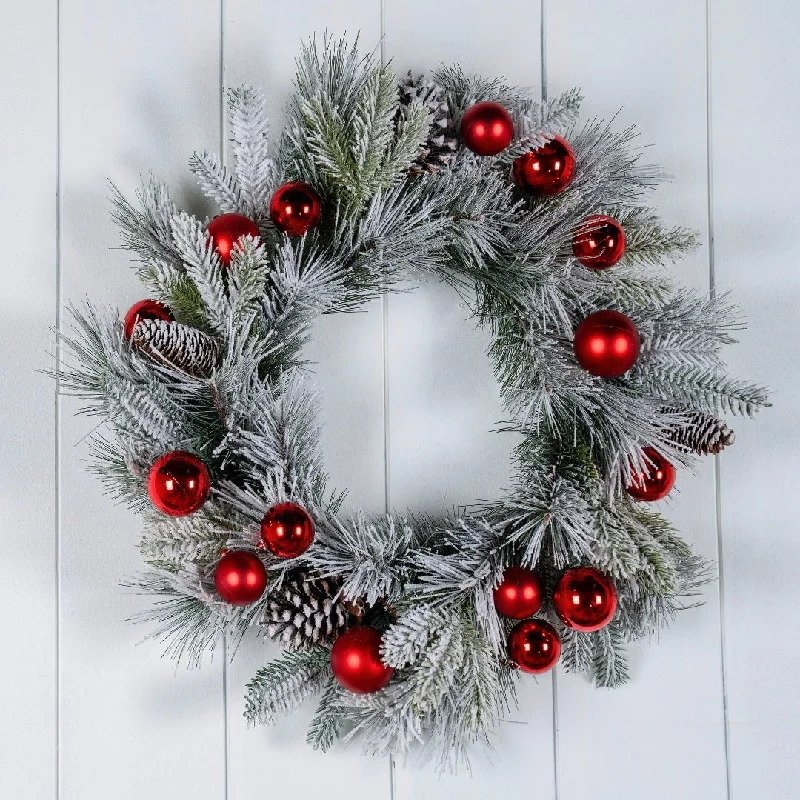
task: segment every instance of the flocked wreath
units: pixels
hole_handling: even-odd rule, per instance
[[[695,454],[716,453],[734,439],[721,413],[751,413],[767,402],[763,388],[727,377],[719,353],[739,324],[728,300],[673,287],[664,267],[697,244],[693,231],[663,226],[645,200],[661,175],[641,161],[635,133],[595,121],[578,126],[579,95],[575,90],[542,104],[500,80],[468,76],[457,66],[402,80],[346,43],[327,40],[304,47],[276,154],[268,154],[267,103],[247,87],[229,93],[230,145],[235,171],[208,152],[194,155],[190,166],[221,214],[206,222],[178,209],[164,186],[146,182],[135,204],[116,194],[115,215],[150,297],[120,317],[90,305],[77,310],[61,384],[105,420],[95,444],[96,468],[112,492],[130,503],[145,520],[140,548],[148,569],[134,584],[157,598],[149,615],[172,655],[195,663],[225,635],[235,640],[250,630],[284,644],[284,652],[258,672],[247,687],[247,718],[268,724],[312,696],[320,696],[307,740],[325,750],[341,736],[359,737],[372,752],[404,752],[420,742],[447,768],[464,759],[469,743],[489,736],[513,699],[516,679],[554,667],[587,674],[601,687],[626,682],[625,644],[666,626],[709,577],[711,568],[649,503],[671,491],[677,465],[689,465]],[[516,434],[514,483],[501,498],[456,510],[443,520],[407,513],[345,516],[340,511],[342,495],[329,492],[318,443],[317,402],[301,353],[316,315],[357,309],[415,274],[434,274],[463,294],[476,321],[492,333],[490,356],[509,417],[503,428]]]

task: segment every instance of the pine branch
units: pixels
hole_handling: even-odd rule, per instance
[[[595,682],[599,687],[611,688],[619,686],[627,682],[630,678],[626,655],[625,655],[623,635],[618,626],[614,622],[591,635],[593,640],[593,658],[592,671]]]
[[[579,632],[561,625],[557,628],[562,647],[560,663],[564,670],[569,673],[591,675],[594,667],[594,649],[592,635]]]
[[[243,213],[243,210],[250,211],[243,196],[243,191],[236,176],[230,174],[220,162],[219,157],[214,153],[206,151],[192,155],[189,164],[190,168],[197,177],[201,189],[205,195],[215,202],[222,213]]]
[[[184,212],[180,212],[173,217],[171,222],[173,239],[182,259],[187,273],[196,286],[205,306],[204,310],[207,323],[223,336],[227,333],[227,321],[229,310],[229,303],[223,277],[223,268],[216,249],[206,231],[195,218]]]
[[[760,386],[727,376],[718,368],[706,368],[693,365],[660,365],[656,371],[651,364],[647,374],[640,377],[642,388],[650,394],[661,399],[667,404],[686,405],[711,414],[723,414],[727,413],[751,416],[760,408],[769,406],[766,390]]]
[[[259,670],[247,685],[245,698],[246,706],[244,717],[252,724],[274,725],[279,716],[292,712],[306,700],[321,691],[331,676],[329,663],[330,653],[328,648],[320,647],[303,651],[284,651],[280,656],[265,667]]]
[[[239,242],[239,246],[233,249],[231,261],[228,271],[231,314],[234,325],[239,325],[249,315],[262,309],[261,301],[265,293],[270,269],[269,256],[265,245],[247,237]]]
[[[132,620],[138,623],[156,623],[156,627],[146,638],[161,641],[164,646],[164,654],[180,662],[186,661],[190,667],[198,667],[205,653],[213,654],[225,628],[224,618],[218,615],[205,597],[197,575],[185,574],[178,575],[155,569],[126,585],[140,594],[151,595],[157,598],[151,608],[135,616]]]
[[[113,217],[122,230],[123,238],[123,247],[136,253],[144,264],[154,261],[160,261],[163,265],[179,262],[179,255],[172,240],[171,221],[177,210],[166,186],[151,179],[143,184],[136,194],[141,209],[135,208],[122,194],[120,190],[112,184]]]
[[[313,553],[308,554],[310,563],[322,575],[342,576],[344,596],[351,599],[364,598],[368,605],[373,605],[382,599],[392,602],[401,595],[410,576],[408,557],[415,534],[411,524],[405,520],[397,520],[391,516],[371,519],[361,512],[348,523],[336,518],[332,519],[320,530]]]
[[[313,748],[327,752],[341,736],[344,720],[338,704],[342,695],[342,688],[336,683],[331,680],[324,692],[308,730],[307,741]]]
[[[177,572],[185,564],[214,564],[225,547],[231,532],[230,523],[207,515],[201,511],[188,517],[176,518],[160,515],[149,522],[145,527],[140,544],[140,550],[145,561],[170,571]]]
[[[260,222],[268,220],[270,198],[278,184],[277,167],[268,154],[269,126],[267,100],[263,94],[249,87],[229,90],[228,99],[231,144],[236,162],[236,172],[241,193],[240,212]]]

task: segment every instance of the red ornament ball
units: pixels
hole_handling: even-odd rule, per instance
[[[495,102],[480,102],[470,107],[463,116],[460,128],[461,137],[465,146],[478,155],[483,156],[493,156],[507,148],[513,139],[514,127],[512,117],[505,107]]]
[[[151,468],[147,486],[150,499],[154,506],[164,513],[176,517],[188,515],[199,509],[207,499],[210,489],[210,478],[208,470],[203,462],[191,453],[183,451],[171,451],[158,458]]]
[[[670,492],[674,485],[676,477],[676,470],[674,466],[654,449],[650,447],[644,447],[643,452],[649,464],[645,464],[645,472],[636,475],[626,490],[629,495],[638,500],[645,501],[656,501],[662,499]]]
[[[260,559],[253,553],[246,551],[228,551],[221,558],[216,567],[214,577],[215,586],[220,597],[226,602],[232,605],[243,606],[252,604],[261,597],[267,586],[267,571]]]
[[[275,556],[286,559],[298,557],[308,549],[314,538],[315,528],[313,520],[303,507],[294,503],[286,502],[272,507],[265,515],[261,524],[261,536],[264,543]]]
[[[567,627],[583,632],[591,632],[601,629],[612,620],[617,606],[617,594],[614,584],[605,574],[592,567],[585,566],[567,570],[561,577],[556,587],[553,597],[553,605],[560,619]]]
[[[513,619],[523,619],[533,616],[540,608],[542,604],[542,592],[541,583],[537,575],[532,571],[523,567],[513,566],[505,570],[501,583],[494,589],[493,594],[494,605],[498,612],[504,616]]]
[[[640,348],[640,337],[635,325],[627,316],[612,310],[601,310],[590,315],[580,323],[575,332],[573,346],[577,360],[584,369],[593,375],[605,378],[617,378],[630,369],[637,359]]]
[[[374,628],[363,626],[345,630],[335,641],[330,654],[330,662],[333,673],[338,682],[347,690],[360,694],[373,693],[385,687],[391,680],[394,670],[383,663],[380,657],[381,634]]]
[[[619,222],[610,217],[602,215],[596,215],[590,217],[583,222],[573,237],[573,252],[580,263],[592,269],[603,270],[615,265],[624,255],[626,240],[624,230]]]
[[[135,325],[140,321],[150,319],[168,321],[173,321],[173,316],[170,310],[166,306],[159,302],[154,300],[142,300],[131,307],[126,314],[124,320],[124,335],[126,339],[131,339]]]
[[[224,265],[229,266],[234,245],[241,237],[248,235],[255,237],[259,237],[259,229],[255,222],[244,216],[233,212],[215,217],[209,223],[207,229],[220,258]]]
[[[320,198],[312,186],[302,182],[293,182],[281,186],[273,196],[270,203],[270,218],[277,228],[291,236],[302,236],[320,223],[322,207]]]
[[[553,668],[557,662],[561,651],[561,642],[555,629],[548,623],[540,619],[522,621],[514,627],[509,639],[509,657],[522,671],[533,674],[540,674]]]
[[[575,157],[571,146],[561,137],[556,137],[540,147],[517,158],[513,165],[513,178],[520,187],[537,196],[551,196],[562,192],[571,181],[575,170]]]

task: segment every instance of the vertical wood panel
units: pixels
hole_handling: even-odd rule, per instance
[[[384,507],[382,324],[380,301],[372,301],[363,313],[330,315],[319,320],[306,355],[310,359],[322,397],[323,451],[333,487],[350,490],[345,510],[358,508],[381,513]],[[245,684],[260,667],[279,653],[279,649],[254,638],[246,640],[229,669],[230,800],[244,800],[263,788],[265,775],[269,776],[270,791],[288,792],[291,796],[380,800],[389,797],[390,786],[388,760],[363,757],[354,743],[347,751],[340,746],[328,755],[313,751],[305,742],[305,732],[315,707],[312,703],[274,728],[248,730],[243,717]],[[275,6],[258,0],[226,0],[225,55],[226,85],[235,86],[245,82],[265,90],[272,102],[272,143],[278,142],[300,44],[316,33],[318,41],[326,30],[336,37],[346,33],[350,41],[360,32],[362,52],[368,53],[378,46],[380,35],[380,0],[347,0],[334,3],[312,0],[278,15]]]
[[[218,800],[223,794],[224,761],[221,663],[190,673],[159,657],[161,646],[152,642],[136,647],[146,631],[125,621],[153,601],[128,594],[118,583],[142,569],[136,545],[141,524],[134,514],[102,496],[100,483],[85,471],[86,448],[79,443],[96,422],[73,418],[74,402],[64,402],[61,501],[63,509],[62,800],[83,800],[104,794],[122,798],[162,797]],[[62,3],[62,179],[63,193],[62,266],[65,299],[79,301],[85,296],[125,308],[143,295],[126,253],[117,249],[120,235],[110,218],[109,178],[130,194],[149,171],[173,187],[178,203],[197,202],[198,195],[186,163],[193,149],[217,146],[219,126],[219,3],[214,1],[152,0],[125,4],[82,1]]]
[[[49,333],[56,319],[56,222],[57,12],[54,0],[36,0],[6,8],[0,38],[0,60],[5,78],[0,84],[0,107],[4,116],[0,132],[0,171],[4,179],[0,195],[0,239],[3,243],[3,279],[0,283],[0,413],[3,419],[0,440],[0,557],[4,576],[0,584],[0,638],[3,644],[0,659],[0,707],[3,711],[0,740],[3,767],[0,771],[0,796],[48,800],[55,795],[56,673],[54,490],[55,458],[55,383],[37,370],[51,369],[55,338]]]
[[[796,576],[800,561],[800,496],[797,490],[798,427],[797,398],[800,393],[800,352],[797,345],[800,286],[797,239],[800,222],[798,88],[800,84],[800,63],[797,56],[800,9],[795,3],[712,2],[710,12],[713,184],[716,283],[720,291],[732,290],[748,319],[748,329],[727,356],[733,373],[770,385],[774,406],[759,415],[756,422],[738,422],[736,447],[721,459],[721,501],[732,796],[736,800],[759,797],[786,800],[800,797],[800,776],[796,757],[800,736],[800,696],[797,691],[800,585]]]
[[[559,716],[560,798],[570,800],[590,796],[612,800],[664,799],[703,800],[726,797],[717,585],[707,587],[704,607],[681,613],[672,628],[656,640],[640,642],[631,648],[632,683],[617,690],[595,690],[584,679],[559,674],[558,710]],[[642,132],[642,144],[655,143],[644,156],[674,176],[674,181],[658,189],[655,204],[666,221],[692,227],[707,235],[705,48],[704,6],[691,0],[669,0],[640,4],[616,0],[599,4],[581,0],[547,4],[548,73],[551,93],[579,84],[586,93],[585,118],[595,114],[607,119],[621,108],[618,125],[637,124]],[[659,507],[697,551],[712,559],[716,557],[715,491],[712,462],[705,460],[694,474],[680,472],[676,489]],[[708,250],[705,246],[672,270],[677,280],[708,291]]]
[[[451,289],[425,276],[417,276],[418,288],[411,294],[389,298],[389,386],[391,505],[400,512],[410,509],[441,515],[458,505],[495,497],[509,484],[511,439],[490,430],[505,416],[487,354],[489,335],[467,320],[468,311]],[[531,86],[538,96],[541,77],[539,3],[499,0],[490,6],[446,1],[434,4],[420,0],[386,0],[386,50],[400,75],[408,70],[431,72],[443,63],[460,63],[466,71],[504,77],[512,83]],[[454,797],[475,798],[515,796],[534,779],[537,798],[553,797],[553,774],[551,680],[547,675],[536,681],[527,675],[519,684],[520,707],[502,727],[491,758],[476,753],[472,772],[438,779],[433,770],[413,764],[397,768],[396,797],[400,800],[429,800]]]

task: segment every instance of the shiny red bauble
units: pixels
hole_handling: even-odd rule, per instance
[[[460,128],[461,137],[465,146],[473,152],[481,156],[492,156],[499,153],[509,146],[513,138],[514,132],[514,125],[511,115],[505,107],[495,102],[480,102],[470,107],[463,116]]]
[[[315,530],[314,521],[303,507],[294,503],[286,502],[272,507],[265,515],[261,524],[261,537],[267,548],[276,556],[280,558],[295,558],[305,552],[313,542]]]
[[[623,256],[626,242],[624,230],[619,222],[610,217],[602,215],[596,215],[588,218],[581,224],[573,237],[573,252],[580,263],[592,269],[603,270],[615,265]]]
[[[133,329],[139,321],[152,319],[154,320],[173,321],[173,316],[170,310],[166,306],[159,302],[154,300],[142,300],[131,307],[126,314],[124,320],[124,334],[126,339],[130,339],[133,333]]]
[[[567,627],[583,632],[596,631],[606,626],[613,618],[617,605],[617,594],[613,582],[603,573],[592,567],[585,566],[567,570],[560,578],[553,596],[553,606],[560,619]]]
[[[674,466],[654,449],[650,447],[644,447],[643,453],[648,463],[645,464],[644,471],[635,476],[630,484],[626,488],[627,493],[635,499],[645,501],[656,501],[662,499],[670,492],[674,485],[676,477],[676,470]]]
[[[231,605],[242,606],[250,605],[259,599],[265,591],[267,584],[267,571],[260,559],[253,553],[246,551],[229,551],[222,556],[215,569],[214,582],[218,593],[223,600]]]
[[[620,377],[634,365],[640,350],[640,339],[638,331],[634,324],[627,316],[613,310],[601,310],[590,315],[580,323],[575,332],[573,346],[577,360],[584,369],[593,375],[606,378]]]
[[[270,218],[277,228],[291,236],[301,236],[319,224],[321,218],[322,208],[320,197],[311,186],[303,182],[292,182],[281,186],[272,197],[270,204]]]
[[[233,248],[236,242],[242,237],[248,235],[255,237],[259,237],[259,229],[255,222],[245,216],[234,213],[228,213],[214,218],[209,222],[207,230],[219,255],[221,261],[227,266],[230,262]]]
[[[525,672],[535,674],[543,673],[553,668],[557,662],[561,651],[561,642],[555,629],[548,623],[540,619],[522,621],[514,627],[509,639],[509,659]]]
[[[540,608],[542,604],[542,592],[541,583],[537,575],[532,571],[522,567],[515,566],[505,569],[501,583],[493,590],[493,598],[495,607],[500,614],[511,619],[523,619],[533,616]]]
[[[575,170],[575,156],[569,144],[562,137],[556,137],[540,147],[517,158],[513,165],[513,176],[516,183],[525,190],[537,196],[553,196],[563,191],[572,180]]]
[[[151,501],[156,508],[168,515],[178,517],[190,514],[199,509],[207,499],[210,489],[210,478],[208,470],[203,462],[191,453],[183,451],[171,451],[158,458],[150,470],[147,487]]]
[[[345,689],[358,694],[373,693],[385,687],[391,680],[394,670],[383,663],[380,656],[381,634],[374,628],[364,626],[352,628],[341,633],[334,643],[330,656],[330,663],[335,678]]]

